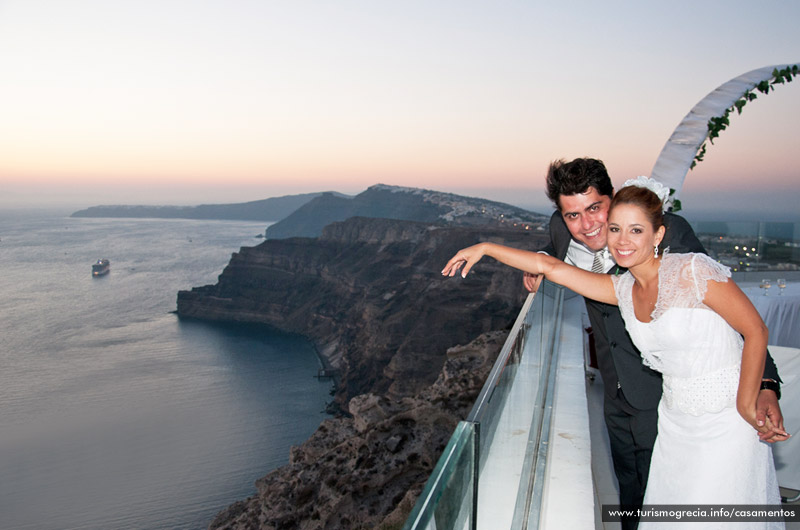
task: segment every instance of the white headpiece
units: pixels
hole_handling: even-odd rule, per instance
[[[654,179],[646,176],[638,176],[637,178],[628,180],[624,183],[624,187],[631,186],[646,188],[654,192],[662,202],[664,212],[671,210],[672,202],[670,189]]]

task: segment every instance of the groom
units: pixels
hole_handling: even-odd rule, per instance
[[[585,298],[593,333],[599,369],[605,386],[604,416],[609,436],[612,458],[620,490],[620,504],[636,508],[642,505],[653,447],[657,432],[657,408],[662,391],[660,374],[644,366],[639,353],[627,333],[618,307]],[[615,274],[626,271],[616,265],[606,247],[608,209],[613,193],[613,186],[602,160],[579,158],[570,162],[556,161],[550,165],[546,180],[548,197],[557,208],[550,220],[551,244],[542,251],[586,270]],[[779,379],[774,362],[768,354],[761,392],[758,399],[757,420],[761,422],[767,417],[779,428],[783,429],[783,419],[778,405]],[[667,212],[663,217],[667,232],[661,246],[675,253],[706,252],[686,220]],[[535,291],[541,278],[526,273],[524,283],[528,291]],[[622,521],[623,528],[636,529],[637,520]]]

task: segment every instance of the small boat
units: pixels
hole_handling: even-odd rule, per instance
[[[92,275],[96,277],[101,276],[107,274],[110,270],[110,261],[107,259],[98,259],[96,263],[92,265]]]

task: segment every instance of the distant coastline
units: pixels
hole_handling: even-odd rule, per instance
[[[242,203],[222,204],[207,204],[195,206],[121,205],[106,205],[94,206],[74,212],[71,217],[135,218],[174,218],[208,220],[237,220],[274,222],[284,218],[310,201],[320,196],[323,192],[283,196]],[[342,197],[348,197],[341,194],[329,192]]]

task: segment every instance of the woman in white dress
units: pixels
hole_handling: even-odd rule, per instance
[[[629,269],[621,276],[594,274],[566,264],[549,256],[484,242],[460,251],[447,264],[441,274],[452,276],[462,267],[462,277],[485,255],[524,271],[542,275],[587,297],[619,306],[627,329],[647,365],[663,374],[663,395],[659,407],[658,431],[644,501],[644,505],[693,504],[780,505],[780,498],[770,445],[759,440],[757,432],[774,433],[779,441],[789,438],[782,425],[756,424],[756,402],[766,357],[767,330],[754,306],[730,278],[730,270],[702,254],[670,254],[658,251],[665,232],[662,219],[662,199],[654,192],[665,188],[643,176],[621,190],[612,199],[608,220],[608,248],[618,265]],[[752,522],[735,527],[760,528],[784,528],[783,523]],[[660,524],[643,521],[639,528],[655,528]],[[704,528],[731,524],[706,522]],[[676,529],[675,522],[664,522],[665,528]]]

